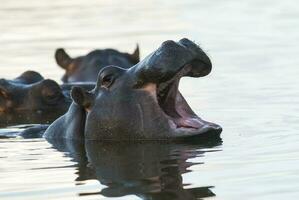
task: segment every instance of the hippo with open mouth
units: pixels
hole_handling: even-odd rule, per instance
[[[73,58],[67,54],[63,48],[57,49],[55,53],[55,58],[56,62],[59,66],[65,70],[65,73],[61,80],[66,83],[69,82],[94,82],[97,80],[97,76],[100,70],[104,67],[110,65],[114,65],[125,68],[129,68],[138,63],[140,58],[139,57],[139,49],[138,44],[136,48],[132,54],[120,52],[114,49],[100,49],[92,51],[86,55]]]
[[[211,71],[212,66],[209,58],[198,45],[187,39],[181,39],[179,42],[169,41],[164,42],[159,48],[133,67],[126,69],[114,66],[108,66],[102,69],[99,73],[96,87],[91,91],[87,91],[79,87],[74,87],[71,92],[73,102],[67,113],[52,123],[45,133],[45,138],[61,138],[95,140],[174,140],[202,136],[219,135],[222,129],[219,125],[203,120],[194,113],[178,89],[180,79],[185,76],[194,77],[202,77],[208,75]]]

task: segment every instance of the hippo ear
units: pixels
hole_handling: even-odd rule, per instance
[[[135,64],[137,64],[140,60],[140,56],[139,45],[137,44],[135,51],[131,54],[129,54],[130,60]]]
[[[56,63],[61,67],[64,69],[68,69],[69,65],[72,63],[73,59],[67,54],[63,48],[60,48],[56,50],[55,55]]]
[[[71,96],[74,102],[80,106],[84,107],[85,109],[89,109],[91,107],[93,100],[93,94],[87,91],[81,87],[78,87],[76,86],[72,88],[71,92]]]

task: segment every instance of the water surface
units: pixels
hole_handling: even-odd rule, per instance
[[[57,67],[53,58],[54,50],[59,47],[64,47],[73,56],[84,54],[93,49],[111,47],[124,51],[132,51],[138,41],[143,57],[155,49],[165,40],[187,37],[199,43],[211,58],[214,67],[211,75],[201,79],[183,78],[180,89],[193,109],[203,118],[223,125],[222,142],[214,141],[209,144],[160,144],[99,146],[95,145],[69,144],[53,145],[43,139],[4,138],[0,140],[0,199],[110,199],[176,199],[194,199],[199,198],[226,199],[299,199],[299,175],[299,122],[299,89],[299,56],[299,7],[297,1],[293,0],[282,1],[254,0],[246,2],[234,0],[224,1],[191,0],[187,1],[168,0],[162,1],[112,0],[108,1],[98,0],[85,1],[81,0],[32,0],[22,1],[12,0],[0,2],[0,73],[3,78],[14,78],[27,69],[37,70],[47,77],[59,81],[63,71]],[[19,127],[10,127],[0,130],[2,135],[15,136]]]

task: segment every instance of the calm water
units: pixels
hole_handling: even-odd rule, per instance
[[[100,199],[192,199],[210,197],[214,199],[299,199],[299,193],[299,77],[299,3],[295,0],[266,0],[262,1],[254,0],[246,2],[235,0],[224,1],[198,0],[183,1],[173,0],[160,1],[114,0],[105,1],[101,0],[29,0],[24,1],[12,0],[0,2],[0,77],[13,78],[26,69],[38,70],[46,77],[59,80],[63,73],[56,65],[53,58],[55,47],[65,47],[71,55],[82,55],[95,48],[113,47],[123,51],[133,51],[136,43],[140,43],[142,58],[154,50],[165,40],[187,37],[198,42],[209,54],[214,65],[214,70],[210,76],[199,79],[184,78],[180,87],[193,109],[204,118],[221,124],[224,129],[221,141],[212,141],[206,144],[84,144],[70,144],[62,142],[53,146],[43,139],[23,139],[17,138],[0,140],[0,199]],[[0,130],[2,134],[13,136],[18,132],[18,127],[9,128]]]

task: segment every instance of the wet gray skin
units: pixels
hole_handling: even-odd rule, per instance
[[[100,140],[163,140],[182,139],[195,136],[210,136],[219,135],[222,130],[219,125],[209,122],[203,120],[194,113],[178,90],[179,82],[180,78],[184,76],[197,77],[207,76],[210,72],[212,67],[210,60],[207,55],[203,52],[199,46],[187,39],[181,39],[179,42],[169,41],[164,42],[161,47],[148,56],[141,62],[129,69],[125,69],[114,66],[110,66],[103,68],[99,74],[95,89],[89,92],[79,87],[75,87],[71,92],[73,102],[68,112],[63,116],[54,122],[46,131],[45,137],[52,138],[59,137],[77,139]]]
[[[0,126],[4,126],[17,124],[36,123],[50,123],[66,112],[71,102],[69,94],[71,87],[70,83],[60,86],[54,81],[49,79],[44,79],[39,73],[32,71],[26,71],[18,77],[12,80],[0,79]],[[72,85],[79,85],[87,89],[91,89],[94,88],[94,84],[84,83],[77,83]]]
[[[55,58],[58,65],[65,70],[65,73],[61,80],[66,83],[69,82],[94,82],[97,80],[97,76],[100,70],[104,67],[109,65],[113,65],[118,66],[124,68],[129,68],[139,62],[139,49],[138,44],[136,48],[132,54],[128,53],[123,53],[113,49],[108,49],[96,50],[92,51],[86,55],[73,58],[66,53],[64,49],[60,48],[56,50],[55,54]]]

